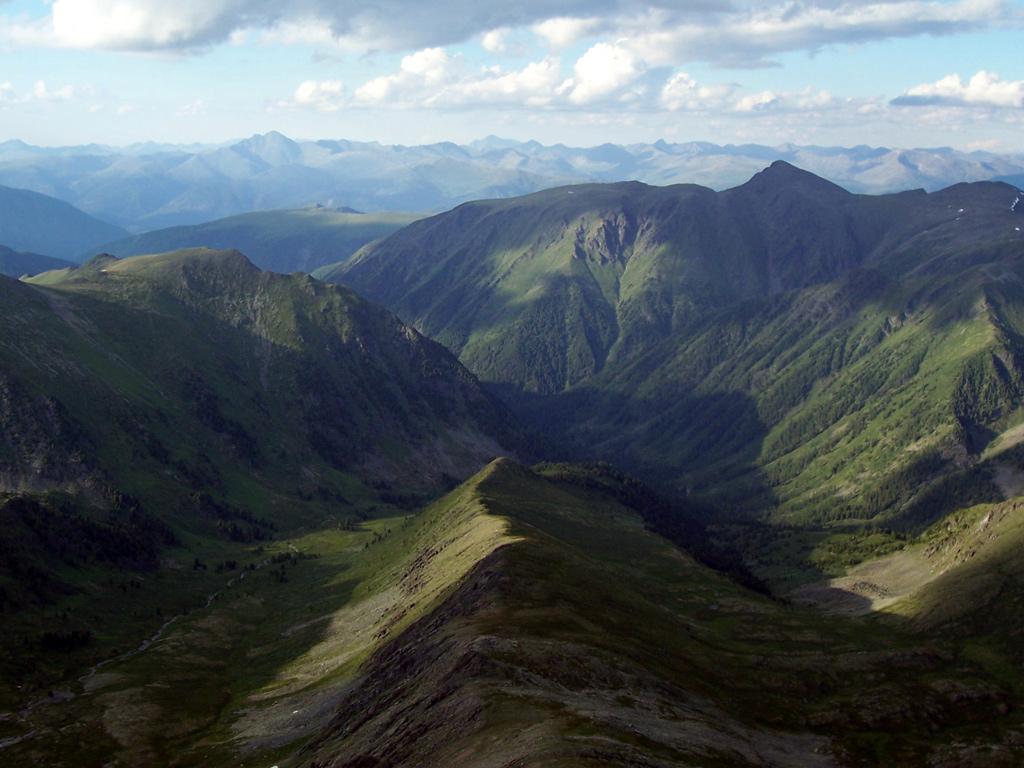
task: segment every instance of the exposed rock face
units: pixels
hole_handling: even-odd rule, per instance
[[[51,397],[30,395],[23,387],[0,372],[0,491],[34,491],[62,488],[71,489],[97,479],[97,470],[89,463],[87,438],[60,402]]]

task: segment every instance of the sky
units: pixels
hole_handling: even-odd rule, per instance
[[[524,0],[494,3],[484,0],[50,0],[0,0],[0,140],[18,139],[40,145],[221,142],[275,129],[295,138],[340,138],[407,144],[469,141],[490,135],[580,146],[651,141],[933,147],[1024,153],[1024,0],[647,0]]]

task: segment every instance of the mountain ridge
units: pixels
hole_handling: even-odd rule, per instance
[[[510,197],[575,182],[610,182],[633,178],[660,185],[694,181],[720,190],[739,184],[773,160],[781,159],[828,177],[851,191],[880,193],[920,187],[933,191],[959,181],[975,181],[1024,173],[1024,157],[959,151],[947,148],[917,149],[797,146],[717,145],[706,142],[637,144],[576,147],[494,139],[459,145],[445,142],[419,146],[393,146],[346,140],[297,141],[271,132],[217,145],[43,148],[12,145],[0,150],[0,183],[29,188],[67,200],[90,213],[135,231],[202,222],[261,209],[296,208],[316,203],[350,206],[364,211],[441,211],[466,201],[491,197]]]
[[[994,434],[1014,425],[1022,391],[1016,308],[1024,242],[1015,186],[990,182],[957,185],[937,192],[914,191],[876,197],[855,194],[779,161],[740,186],[720,192],[688,184],[661,188],[635,183],[562,187],[511,200],[480,201],[413,224],[319,276],[344,283],[381,303],[450,349],[536,428],[556,433],[582,457],[612,460],[658,482],[707,493],[732,488],[733,504],[819,522],[891,516],[910,526],[924,524],[922,505],[909,509],[909,473],[922,471],[930,481],[962,475]],[[873,394],[886,385],[919,414],[900,413],[897,435],[879,448],[852,426],[867,418],[884,435],[886,402]],[[997,491],[979,467],[967,484],[982,502]],[[936,459],[911,470],[912,445],[928,445]],[[873,495],[875,483],[903,489],[883,501]],[[930,385],[920,372],[922,366],[938,378]]]

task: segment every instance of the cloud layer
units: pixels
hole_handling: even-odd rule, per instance
[[[958,74],[951,74],[933,83],[919,85],[910,89],[903,95],[893,100],[893,104],[899,106],[922,106],[985,107],[1019,109],[1024,108],[1024,80],[1016,81],[1005,81],[996,73],[980,71],[965,82]]]
[[[45,80],[36,80],[29,90],[19,91],[10,81],[0,82],[0,107],[7,105],[36,103],[59,102],[65,102],[71,100],[76,94],[76,89],[71,85],[64,85],[54,88],[50,87]]]
[[[0,0],[0,48],[16,51],[45,48],[171,55],[176,59],[205,54],[219,45],[248,47],[242,56],[209,57],[211,68],[252,55],[268,70],[233,94],[227,109],[218,82],[181,84],[167,93],[139,92],[136,83],[110,76],[110,56],[95,56],[103,98],[84,89],[27,85],[39,77],[55,82],[79,75],[60,68],[7,72],[14,84],[0,82],[0,103],[12,117],[18,104],[69,101],[63,109],[128,110],[127,100],[138,106],[132,124],[146,125],[146,115],[175,114],[183,121],[227,125],[276,123],[331,126],[347,111],[368,132],[382,130],[378,114],[388,110],[421,110],[424,118],[412,130],[437,133],[474,124],[464,112],[487,112],[487,132],[514,123],[522,134],[537,126],[542,137],[550,125],[595,126],[592,135],[684,130],[740,141],[797,135],[862,132],[871,124],[884,136],[901,135],[907,124],[928,125],[940,140],[959,130],[980,142],[1024,124],[1024,81],[1003,78],[987,69],[958,73],[907,87],[946,74],[942,56],[932,56],[943,67],[908,81],[893,71],[891,83],[855,83],[852,97],[817,87],[806,88],[806,53],[879,41],[1020,28],[1024,22],[1021,0],[527,0],[500,4],[477,0],[373,0],[174,0],[36,0],[40,15],[15,14]],[[300,47],[280,70],[275,56],[262,56],[269,47]],[[834,54],[814,74],[818,83],[837,66]],[[990,68],[1010,66],[993,57],[981,60]],[[157,69],[167,56],[147,56]],[[780,68],[752,75],[747,68]]]
[[[397,71],[348,87],[339,80],[307,80],[298,85],[291,98],[275,102],[276,109],[312,109],[322,112],[364,108],[417,109],[453,109],[486,107],[535,111],[617,111],[626,106],[631,113],[660,112],[679,112],[740,114],[819,111],[867,104],[838,100],[826,91],[805,90],[797,92],[775,91],[745,92],[738,84],[729,82],[700,83],[685,71],[653,65],[622,42],[597,42],[570,64],[564,64],[560,56],[549,56],[508,71],[499,66],[471,69],[463,58],[439,47],[424,49],[403,57]]]
[[[35,20],[3,20],[0,36],[13,44],[130,51],[177,50],[194,51],[230,41],[242,32],[259,31],[279,41],[331,44],[355,50],[413,50],[446,46],[480,37],[485,50],[503,51],[509,30],[528,29],[555,52],[589,36],[625,41],[618,51],[616,64],[625,65],[623,50],[658,65],[705,61],[733,66],[765,66],[779,53],[798,50],[813,51],[828,45],[912,36],[952,34],[1018,20],[1019,14],[1007,0],[776,0],[772,2],[691,0],[533,0],[498,4],[469,0],[424,3],[420,0],[378,0],[371,4],[355,0],[175,0],[54,0],[46,17]]]

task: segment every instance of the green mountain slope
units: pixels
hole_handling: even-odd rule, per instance
[[[94,764],[344,766],[496,765],[625,766],[846,766],[863,765],[1010,766],[1022,734],[1015,679],[997,672],[1006,653],[996,646],[983,661],[966,658],[956,636],[916,636],[910,624],[853,617],[831,617],[748,593],[646,529],[639,511],[622,504],[613,480],[603,489],[566,465],[542,474],[500,459],[419,514],[372,522],[357,530],[325,529],[270,546],[276,562],[237,581],[206,608],[182,619],[149,648],[88,676],[67,691],[65,703],[39,706],[18,725],[37,734],[6,747],[5,758],[57,766]]]
[[[47,254],[58,258],[76,260],[84,252],[102,243],[122,237],[126,234],[123,229],[95,218],[61,200],[31,191],[0,186],[0,242],[13,250]]]
[[[865,250],[879,244],[887,222],[895,221],[900,213],[871,199],[853,196],[838,187],[779,162],[744,186],[721,194],[692,184],[661,188],[634,183],[559,188],[522,198],[469,204],[415,224],[361,252],[324,278],[340,281],[392,308],[461,355],[485,380],[513,383],[527,391],[549,394],[583,381],[618,359],[630,357],[698,321],[711,309],[831,279],[859,263]]]
[[[384,237],[415,220],[417,216],[398,213],[365,214],[347,210],[314,207],[296,210],[263,211],[239,215],[202,224],[157,230],[103,245],[102,250],[119,257],[159,253],[186,248],[202,247],[242,250],[260,269],[285,273],[299,271],[310,272],[321,266],[345,259],[368,242]]]
[[[1,701],[16,676],[61,675],[83,659],[109,652],[160,620],[157,606],[184,605],[210,587],[212,575],[181,567],[194,558],[237,559],[237,549],[301,526],[352,523],[443,489],[499,453],[520,449],[521,441],[506,412],[449,353],[351,292],[302,277],[260,272],[241,253],[199,250],[122,260],[102,256],[77,269],[46,273],[29,283],[0,278],[0,496],[5,557],[0,562],[0,612],[4,612]],[[70,655],[39,656],[53,633],[90,633]],[[121,590],[127,582],[139,582],[138,592]],[[12,651],[23,637],[29,649]]]
[[[1024,597],[1024,564],[1018,554],[1024,542],[1024,503],[1019,496],[1009,500],[955,511],[897,551],[850,568],[846,575],[796,589],[794,599],[841,612],[865,612],[872,610],[907,617],[924,630],[953,625],[974,642],[1001,641],[1007,648],[1016,649],[1017,619],[1013,618]]]
[[[693,186],[655,188],[637,184],[570,187],[512,200],[470,204],[415,224],[363,250],[327,275],[386,305],[425,333],[445,344],[525,416],[586,455],[617,461],[675,489],[712,496],[723,510],[777,510],[777,518],[802,524],[881,521],[907,526],[923,526],[942,513],[920,491],[931,483],[948,508],[999,494],[982,471],[965,476],[993,436],[1017,423],[1021,395],[1021,258],[1024,254],[1024,208],[1013,206],[1020,192],[1005,184],[958,185],[937,193],[913,192],[877,197],[855,195],[783,163],[776,163],[743,186],[720,193]]]
[[[70,267],[72,263],[64,260],[33,253],[20,253],[0,245],[0,275],[6,275],[12,277],[21,277],[27,275],[34,275],[42,272]]]

